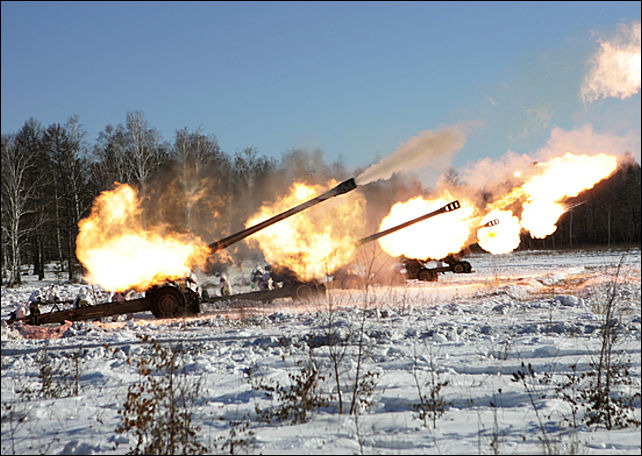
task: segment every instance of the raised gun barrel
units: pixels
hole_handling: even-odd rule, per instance
[[[489,221],[481,226],[480,228],[489,227],[495,226],[499,224],[499,219],[493,219]]]
[[[349,192],[357,187],[354,178],[350,178],[325,193],[286,211],[276,215],[271,218],[213,243],[209,245],[213,253],[217,252],[253,234],[278,222],[284,219],[294,215],[310,207],[320,203],[330,198]]]
[[[455,210],[461,208],[459,201],[456,200],[449,203],[437,210],[421,216],[396,226],[360,239],[357,243],[357,247],[364,244],[375,240],[392,233],[437,215]]]

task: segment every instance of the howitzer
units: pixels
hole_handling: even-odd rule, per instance
[[[441,214],[459,209],[461,206],[459,200],[455,200],[436,210],[395,226],[371,235],[365,237],[359,240],[354,244],[358,247],[405,228],[430,218]],[[365,280],[360,274],[355,273],[351,267],[347,266],[338,269],[333,275],[333,281],[339,284],[340,288],[360,288]],[[403,278],[394,276],[394,282],[403,282]]]
[[[436,267],[428,267],[426,264],[428,260],[421,260],[413,258],[402,257],[402,262],[406,271],[406,279],[416,279],[424,281],[437,281],[439,273],[452,272],[457,274],[464,273],[469,273],[473,272],[471,263],[461,260],[462,252],[455,254],[450,254],[439,260],[440,265]],[[480,228],[487,227],[492,227],[499,224],[499,219],[493,219],[480,226]]]
[[[145,291],[145,297],[135,299],[105,303],[93,306],[48,312],[43,312],[37,307],[25,317],[16,318],[15,313],[9,318],[8,323],[20,321],[30,324],[60,323],[66,320],[73,321],[93,319],[117,315],[147,311],[151,311],[156,318],[169,318],[200,313],[201,298],[196,291],[190,288],[189,280],[182,280],[176,281],[169,281],[163,284],[156,285]],[[215,253],[250,236],[255,233],[291,216],[333,197],[349,192],[357,187],[356,181],[352,178],[339,184],[330,190],[310,200],[266,220],[213,243],[209,245],[211,252]],[[299,297],[308,293],[309,284],[299,284],[293,291],[281,294]]]
[[[472,272],[472,268],[469,262],[459,260],[458,256],[450,255],[442,260],[448,265],[436,268],[427,268],[422,260],[410,259],[403,257],[401,260],[406,270],[405,278],[431,281],[437,280],[439,273],[451,271],[455,273],[468,273]],[[382,231],[363,238],[357,241],[356,245],[360,246],[435,216],[459,209],[461,206],[458,200],[455,200],[434,211]],[[358,284],[363,283],[363,279],[356,274],[339,269],[335,275],[334,279],[341,283],[344,288],[354,287],[354,285],[348,286],[345,284]],[[497,224],[498,220],[492,220],[483,226],[493,226]]]

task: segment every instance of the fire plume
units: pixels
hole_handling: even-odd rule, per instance
[[[193,266],[203,265],[210,253],[209,247],[199,239],[184,235],[165,233],[162,228],[143,228],[141,221],[140,201],[136,190],[127,184],[118,184],[114,190],[104,191],[95,199],[90,215],[79,222],[79,232],[76,243],[76,255],[87,270],[86,280],[90,283],[100,285],[108,291],[123,291],[129,289],[143,291],[157,283],[186,276]]]
[[[579,155],[568,153],[545,162],[534,163],[530,169],[511,171],[515,183],[484,208],[475,206],[473,202],[458,197],[462,205],[461,210],[443,214],[379,239],[380,245],[385,252],[394,257],[402,255],[407,257],[440,259],[452,253],[456,253],[476,240],[470,234],[475,230],[479,247],[493,254],[509,253],[520,245],[520,232],[526,229],[533,237],[544,238],[555,232],[557,222],[567,209],[564,200],[578,195],[612,174],[617,168],[617,156],[602,153],[595,155]],[[381,222],[380,231],[402,223],[439,207],[453,199],[449,191],[443,191],[437,199],[428,200],[418,197],[393,205],[389,213]],[[489,227],[487,222],[495,219],[499,222]],[[457,193],[467,191],[465,187],[460,187]]]
[[[563,156],[554,158],[544,163],[537,163],[525,183],[494,203],[490,205],[490,209],[505,209],[513,203],[518,201],[522,201],[522,211],[520,217],[521,226],[536,238],[543,238],[555,232],[557,222],[566,209],[562,202],[566,198],[576,197],[580,193],[593,187],[596,183],[609,176],[614,172],[617,166],[617,156],[603,154],[591,155],[576,155],[568,153]]]
[[[475,214],[475,209],[471,202],[457,197],[461,205],[459,210],[445,213],[433,218],[425,220],[379,239],[380,246],[386,253],[394,257],[403,255],[408,257],[424,259],[428,258],[441,259],[449,254],[459,252],[466,244],[471,234],[471,228],[474,224]],[[416,197],[404,202],[400,202],[393,205],[388,215],[382,219],[379,230],[382,231],[443,207],[454,199],[448,193],[439,198],[431,200],[427,200],[422,197]]]
[[[250,238],[258,243],[267,262],[274,265],[287,266],[302,279],[310,279],[333,271],[350,260],[356,248],[354,242],[361,233],[355,227],[354,220],[363,220],[365,213],[365,198],[357,192],[324,202],[322,207],[313,207],[258,232]],[[322,186],[296,183],[291,186],[289,194],[274,204],[261,206],[259,212],[246,222],[246,227],[250,227],[292,207],[313,198],[326,189]],[[335,186],[337,182],[333,181],[328,185]]]
[[[500,254],[509,253],[519,246],[521,226],[518,218],[513,215],[511,211],[505,211],[493,210],[482,219],[483,225],[490,220],[496,219],[498,223],[492,226],[482,226],[477,231],[478,244],[485,250],[494,254]]]

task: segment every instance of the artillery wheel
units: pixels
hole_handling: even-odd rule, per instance
[[[472,267],[470,263],[466,261],[462,261],[461,263],[464,267],[464,273],[471,273],[472,271]]]
[[[465,271],[465,266],[463,262],[457,262],[453,267],[453,272],[456,273],[464,273]]]
[[[157,318],[171,318],[183,315],[187,312],[187,304],[185,296],[179,289],[171,286],[164,286],[153,290],[149,295],[151,312]]]
[[[438,279],[438,275],[437,273],[433,271],[428,269],[424,269],[419,272],[418,276],[419,280],[424,281],[437,281]]]

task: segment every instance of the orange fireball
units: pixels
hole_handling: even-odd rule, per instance
[[[315,206],[256,233],[248,240],[257,242],[267,262],[274,265],[287,266],[303,279],[310,279],[331,272],[350,261],[356,247],[354,242],[362,233],[361,225],[354,223],[365,219],[365,199],[360,192],[354,192],[339,198],[328,200],[322,206]],[[262,206],[258,213],[246,222],[246,227],[250,227],[306,201],[327,190],[321,186],[296,183],[291,188],[289,194],[274,204]],[[333,187],[338,183],[333,181],[328,184]]]
[[[189,273],[192,267],[204,264],[210,253],[210,248],[198,238],[164,233],[161,228],[142,228],[140,203],[136,190],[128,185],[120,183],[114,190],[102,192],[95,200],[89,217],[79,221],[79,232],[76,242],[76,255],[87,270],[86,280],[90,283],[99,285],[109,291],[120,291],[131,289],[142,291],[165,280],[183,277]]]
[[[458,198],[462,207],[455,211],[447,212],[420,222],[403,229],[380,238],[379,243],[382,249],[388,254],[394,257],[401,256],[423,259],[429,258],[436,259],[441,259],[452,253],[456,253],[466,246],[474,221],[475,208],[470,202],[464,199]],[[380,232],[421,216],[427,213],[437,210],[455,199],[447,193],[437,199],[427,200],[422,197],[416,197],[404,202],[400,202],[393,205],[389,213],[382,221],[379,228]]]
[[[491,226],[483,226],[477,230],[478,243],[480,247],[489,252],[495,254],[501,254],[510,253],[519,246],[521,226],[518,218],[509,211],[505,211],[493,210],[482,219],[482,223],[485,224],[491,220],[497,219],[498,224]]]
[[[521,225],[535,237],[543,238],[555,232],[557,221],[566,210],[564,206],[560,204],[563,199],[577,196],[581,192],[590,189],[598,182],[612,174],[617,166],[617,157],[605,154],[600,154],[592,156],[568,154],[554,158],[545,163],[537,164],[536,173],[521,187],[526,196],[521,217]]]

